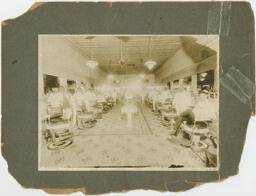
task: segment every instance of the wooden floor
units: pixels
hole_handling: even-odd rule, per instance
[[[201,159],[189,148],[183,147],[176,143],[169,140],[171,130],[168,129],[160,123],[159,117],[152,113],[148,107],[143,104],[138,104],[138,113],[133,119],[133,128],[128,128],[126,120],[121,114],[121,104],[115,106],[109,113],[103,114],[103,118],[98,121],[95,127],[87,130],[73,130],[76,134],[73,144],[61,150],[48,150],[44,141],[42,141],[40,162],[39,168],[44,169],[56,169],[75,168],[79,169],[91,167],[130,167],[167,168],[173,165],[182,165],[186,169],[204,169],[205,165]]]

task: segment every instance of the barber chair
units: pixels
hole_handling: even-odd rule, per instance
[[[88,111],[93,113],[96,119],[101,119],[102,118],[103,108],[101,105],[96,104],[96,105],[89,108],[88,107]]]
[[[195,119],[194,124],[189,124],[185,121],[181,124],[181,128],[184,137],[190,140],[192,145],[200,145],[201,147],[201,140],[206,138],[208,133],[209,133],[208,124],[207,125],[204,121],[200,121],[196,120]],[[205,145],[202,145],[202,149],[204,146]]]
[[[114,103],[115,103],[113,98],[109,96],[109,97],[106,98],[107,106],[109,106],[111,109],[114,105]]]
[[[109,109],[112,109],[114,105],[114,101],[111,97],[107,97],[104,102],[100,102],[100,105],[99,103],[101,110],[102,108],[102,113],[107,113],[111,110]]]
[[[173,119],[175,119],[177,115],[171,110],[169,111],[162,111],[161,114],[162,115],[161,122],[163,125],[169,128],[172,128],[174,126],[175,122],[175,120]]]
[[[79,129],[83,129],[90,128],[94,127],[97,121],[96,118],[95,114],[91,111],[88,111],[85,106],[86,105],[82,105],[77,108],[77,114],[76,112],[77,118],[76,116],[77,120],[77,125]]]
[[[92,113],[94,112],[81,112],[77,113],[77,125],[79,129],[90,128],[94,127],[97,121],[94,114]]]
[[[212,121],[209,119],[196,119],[194,123],[194,125],[187,125],[187,123],[183,122],[181,128],[182,126],[183,134],[186,135],[186,134],[189,136],[191,148],[194,152],[201,154],[201,156],[207,167],[216,167],[217,165],[217,138],[216,134],[209,129],[209,125]]]
[[[111,105],[110,107],[107,102],[102,102],[103,112],[104,113],[110,112],[108,111],[111,109]]]
[[[174,123],[175,123],[174,119],[175,119],[177,115],[175,109],[176,108],[173,108],[172,104],[165,102],[167,103],[164,103],[160,109],[161,119],[161,123],[165,126],[169,128],[173,127]]]
[[[71,130],[71,126],[70,115],[68,119],[66,119],[63,115],[63,109],[61,106],[57,107],[54,107],[48,106],[47,111],[48,115],[47,118],[47,122],[45,126],[46,130],[45,135],[44,135],[47,142],[47,148],[50,150],[56,150],[64,148],[68,146],[73,143],[73,134]]]
[[[208,143],[208,147],[205,151],[205,156],[206,162],[205,162],[207,167],[216,167],[217,165],[217,149],[218,145],[217,136],[217,132],[213,130],[210,130],[208,134],[208,136],[206,140],[204,141],[211,141]]]
[[[158,104],[158,108],[157,106],[158,111],[161,115],[162,117],[162,113],[165,112],[172,112],[172,104],[170,104],[165,102],[163,103]]]
[[[106,113],[109,112],[110,108],[111,110],[112,105],[113,104],[109,103],[105,100],[104,101],[102,100],[103,101],[98,101],[97,104],[96,108],[97,108],[101,109],[102,113]]]

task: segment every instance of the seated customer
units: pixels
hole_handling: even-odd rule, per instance
[[[71,96],[70,92],[66,92],[64,87],[61,87],[60,92],[62,93],[63,99],[63,106],[62,104],[63,112],[63,119],[72,119],[74,111],[74,101],[72,99],[72,94]]]
[[[53,88],[51,93],[48,95],[47,106],[47,112],[49,116],[49,118],[58,118],[62,116],[63,114],[63,108],[64,96],[61,88]]]
[[[86,108],[88,112],[92,112],[95,116],[97,118],[102,118],[102,107],[103,106],[99,105],[98,106],[97,97],[93,89],[90,89],[84,93],[84,99],[86,106]]]
[[[174,128],[175,132],[174,135],[176,136],[178,135],[180,126],[183,121],[187,121],[190,125],[191,124],[194,122],[195,116],[194,118],[193,107],[193,101],[191,93],[189,91],[185,91],[181,86],[180,89],[176,92],[174,96],[173,102],[174,108],[175,106],[176,114],[179,116],[176,118],[176,122]]]
[[[217,113],[216,109],[216,105],[215,102],[214,102],[209,99],[208,92],[208,91],[203,90],[205,91],[201,91],[201,94],[200,92],[199,97],[194,109],[193,112],[195,115],[197,120],[202,121],[206,121],[211,120],[216,118]]]
[[[49,105],[53,107],[58,107],[62,106],[63,102],[63,94],[61,94],[60,90],[61,92],[60,88],[53,88],[51,93],[49,94],[48,99],[48,101],[47,99]]]
[[[207,93],[209,92],[201,91],[199,98],[197,101],[197,102],[194,107],[190,107],[185,111],[181,113],[177,119],[175,127],[175,134],[173,135],[178,135],[179,129],[180,126],[183,121],[187,121],[188,124],[194,124],[195,119],[196,120],[203,121],[208,121],[216,118],[215,105],[214,105],[209,101]]]
[[[160,99],[162,103],[166,103],[166,99],[167,100],[171,98],[171,94],[169,89],[167,88],[169,87],[165,87],[160,96]]]

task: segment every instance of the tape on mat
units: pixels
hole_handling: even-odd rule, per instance
[[[243,103],[245,104],[246,103],[251,99],[254,94],[254,83],[250,80],[243,74],[237,69],[236,69],[233,65],[224,76],[221,80],[221,85],[237,98]]]
[[[230,22],[231,12],[231,8],[232,2],[210,2],[209,4],[208,17],[207,30],[207,34],[217,34],[226,36],[229,34]]]

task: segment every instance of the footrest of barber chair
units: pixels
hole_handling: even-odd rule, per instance
[[[49,130],[54,133],[61,133],[69,130],[70,126],[70,123],[65,123],[61,124],[51,124],[46,126],[46,129]]]
[[[180,146],[188,148],[191,147],[191,141],[183,137],[177,137],[177,140],[180,145]]]
[[[74,135],[71,133],[69,133],[69,134],[61,136],[59,139],[59,141],[63,141],[67,140],[72,139]]]
[[[62,139],[68,137],[73,137],[73,133],[72,133],[68,131],[69,132],[59,133],[55,133],[55,137],[58,137]]]
[[[47,146],[48,149],[51,150],[59,150],[64,148],[67,147],[73,143],[73,139],[69,139],[67,140],[61,141],[49,143]]]
[[[90,121],[82,119],[78,119],[78,128],[81,129],[91,128],[94,127],[97,121],[96,119],[88,120]]]
[[[60,135],[64,134],[69,133],[69,129],[59,129],[54,131],[55,135]]]
[[[201,141],[198,142],[200,143],[192,145],[191,147],[193,151],[198,152],[203,152],[206,148],[207,150],[208,145]]]

